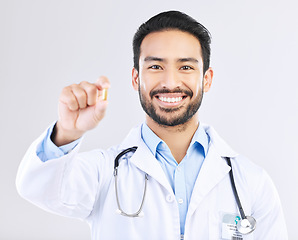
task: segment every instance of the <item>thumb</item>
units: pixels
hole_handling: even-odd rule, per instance
[[[97,114],[100,114],[105,112],[108,105],[108,101],[107,100],[103,100],[102,97],[103,96],[100,96],[98,101],[97,102],[95,106],[95,110]]]
[[[94,116],[97,121],[99,121],[104,117],[108,103],[107,98],[108,90],[110,87],[110,83],[108,78],[104,76],[100,76],[96,82],[95,84],[98,90],[98,97],[97,102],[94,108]]]
[[[108,102],[106,98],[104,98],[107,93],[107,90],[105,89],[103,89],[100,93],[98,97],[98,99],[94,107],[94,117],[98,123],[104,116],[108,105]],[[103,92],[105,92],[104,96],[103,93]]]

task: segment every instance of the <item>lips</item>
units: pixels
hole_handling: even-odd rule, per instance
[[[151,98],[156,97],[168,97],[166,98],[184,97],[189,96],[191,99],[193,95],[193,92],[190,90],[186,89],[182,89],[178,87],[176,89],[170,90],[166,88],[152,90],[149,94]]]

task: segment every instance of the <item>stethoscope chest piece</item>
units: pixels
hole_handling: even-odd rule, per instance
[[[248,234],[254,231],[256,227],[256,221],[253,217],[249,216],[246,216],[246,218],[242,219],[239,221],[238,220],[237,227],[238,231],[242,234]]]

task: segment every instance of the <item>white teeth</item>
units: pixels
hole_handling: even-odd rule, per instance
[[[167,97],[159,97],[159,101],[160,100],[164,102],[172,103],[181,101],[182,99],[182,97],[177,97],[173,98]]]

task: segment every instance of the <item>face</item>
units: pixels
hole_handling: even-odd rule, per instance
[[[212,74],[211,68],[203,76],[203,64],[201,52],[201,47],[199,41],[191,34],[176,30],[170,30],[159,32],[151,33],[145,37],[141,45],[141,50],[139,62],[139,72],[133,68],[133,86],[139,93],[141,104],[148,118],[160,125],[167,126],[175,126],[184,124],[191,120],[200,107],[203,95],[203,91],[208,91],[211,84]]]

